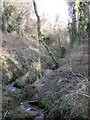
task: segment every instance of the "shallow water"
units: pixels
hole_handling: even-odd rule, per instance
[[[20,90],[19,88],[15,87],[14,86],[14,82],[12,82],[9,86],[9,90],[13,91],[11,92],[16,92]]]
[[[29,103],[28,99],[27,101],[22,101],[19,106],[19,108],[25,110],[25,111],[30,113],[33,112],[33,114],[37,114],[37,116],[32,120],[45,120],[44,117],[44,112],[37,106],[36,106],[29,104]],[[14,82],[13,82],[9,85],[8,89],[13,92],[16,93],[20,90],[20,88],[14,87]]]
[[[39,116],[44,116],[44,112],[39,108],[37,107],[39,106],[33,106],[29,104],[29,101],[24,101],[23,103],[22,101],[19,107],[19,108],[29,112],[31,111],[35,112],[34,111],[38,113]]]
[[[53,71],[50,69],[45,69],[45,75],[47,75]]]

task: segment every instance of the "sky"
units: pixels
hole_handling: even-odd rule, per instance
[[[35,0],[37,4],[38,9],[42,14],[44,11],[45,15],[46,18],[50,24],[54,24],[55,22],[55,16],[59,15],[60,17],[60,23],[67,25],[68,23],[69,16],[68,11],[68,7],[65,1],[66,0]]]
[[[70,21],[70,19],[68,11],[68,6],[65,1],[66,0],[35,0],[36,4],[37,2],[37,6],[40,16],[41,14],[42,16],[43,12],[49,24],[54,25],[55,23],[55,19],[57,15],[59,15],[60,23],[61,24],[67,25],[68,23],[68,18]],[[19,0],[24,2],[28,1],[27,2],[29,1],[30,3],[30,0]],[[13,0],[10,0],[10,1],[14,1]],[[16,1],[18,0],[14,0],[15,1]]]

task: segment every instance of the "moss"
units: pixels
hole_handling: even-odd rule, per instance
[[[8,119],[9,117],[10,120],[15,119],[22,119],[25,118],[23,119],[29,118],[27,119],[32,119],[34,116],[27,112],[21,109],[17,108],[13,110],[10,110],[7,114],[6,118]]]
[[[23,80],[19,78],[15,80],[14,86],[21,87],[19,88],[24,87],[25,83],[25,81],[21,81]]]
[[[3,60],[1,68],[2,70],[2,78],[4,79],[4,83],[7,84],[12,81],[12,78],[16,76],[17,76],[17,70],[19,74],[20,69],[19,71],[19,69],[13,61],[7,58],[8,59]]]
[[[10,82],[15,81],[15,79],[16,79],[20,76],[21,76],[26,73],[27,73],[28,69],[29,70],[28,66],[23,66],[21,67],[20,65],[16,60],[8,58],[7,59],[3,58],[1,60],[0,58],[0,63],[1,61],[2,65],[0,65],[1,73],[3,81],[4,84],[8,84]]]
[[[29,69],[29,72],[23,73],[24,75],[15,80],[15,84],[14,85],[21,88],[22,87],[24,87],[28,84],[32,84],[37,80],[37,76],[36,71],[32,70],[34,69]]]

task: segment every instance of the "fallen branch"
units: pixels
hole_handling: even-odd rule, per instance
[[[74,73],[72,69],[71,65],[72,67],[71,58],[70,61],[70,70],[75,77],[79,80],[81,79],[78,77],[77,76],[75,73],[75,71]],[[79,73],[78,75],[79,75],[85,79],[88,84],[88,79],[86,77]]]
[[[77,94],[79,95],[86,96],[84,97],[90,98],[90,96],[86,94],[80,93]]]
[[[7,110],[4,115],[3,119],[5,119],[6,116],[8,112]]]

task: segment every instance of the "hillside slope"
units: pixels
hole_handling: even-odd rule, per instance
[[[89,100],[88,91],[88,58],[87,49],[87,45],[88,44],[84,43],[70,50],[65,59],[63,59],[61,67],[57,70],[52,71],[51,73],[45,76],[40,80],[36,81],[35,84],[36,85],[38,90],[38,94],[37,95],[41,102],[41,107],[42,105],[45,109],[47,114],[47,118],[54,120],[65,119],[69,118],[71,120],[74,118],[79,120],[88,118],[88,98]]]
[[[2,47],[2,52],[0,54],[1,57],[0,58],[2,69],[2,75],[3,81],[7,83],[8,81],[12,81],[12,79],[16,79],[19,75],[20,76],[28,71],[28,69],[30,66],[30,64],[31,60],[35,62],[37,62],[40,55],[41,56],[42,56],[43,62],[44,60],[43,64],[46,61],[48,61],[48,57],[50,59],[49,55],[45,56],[46,51],[45,50],[42,46],[39,47],[37,40],[34,38],[21,38],[17,36],[15,37],[8,34],[4,34],[0,32],[0,35],[2,39],[2,44],[0,45],[2,45],[1,49]],[[42,53],[42,54],[40,52],[41,49]],[[40,47],[40,50],[39,49]],[[45,59],[46,57],[46,60]]]
[[[60,67],[56,70],[52,70],[52,73],[50,70],[50,73],[46,74],[40,79],[35,79],[37,80],[33,83],[29,84],[29,86],[26,86],[26,91],[25,95],[30,96],[29,100],[33,100],[38,98],[40,107],[43,107],[46,114],[47,119],[54,120],[59,120],[65,118],[79,118],[80,120],[83,118],[87,118],[87,113],[88,113],[87,109],[88,105],[88,93],[87,89],[88,81],[88,61],[87,46],[87,42],[80,44],[73,48],[67,50],[67,54],[65,58],[58,59]],[[12,81],[19,80],[25,78],[26,75],[31,72],[29,79],[34,78],[33,76],[33,72],[28,70],[30,66],[29,64],[30,60],[37,61],[40,54],[39,48],[37,40],[30,38],[31,39],[15,37],[13,36],[0,33],[2,37],[2,51],[0,59],[2,70],[2,77],[3,83],[7,84]],[[41,45],[41,48],[40,48],[42,52],[41,57],[42,55],[42,60],[41,62],[47,65],[50,61],[51,60],[44,48]],[[31,85],[32,87],[34,83],[34,89],[33,87],[31,90]],[[28,100],[28,97],[24,98]],[[36,90],[38,92],[33,92]],[[21,79],[16,79],[19,78]]]

